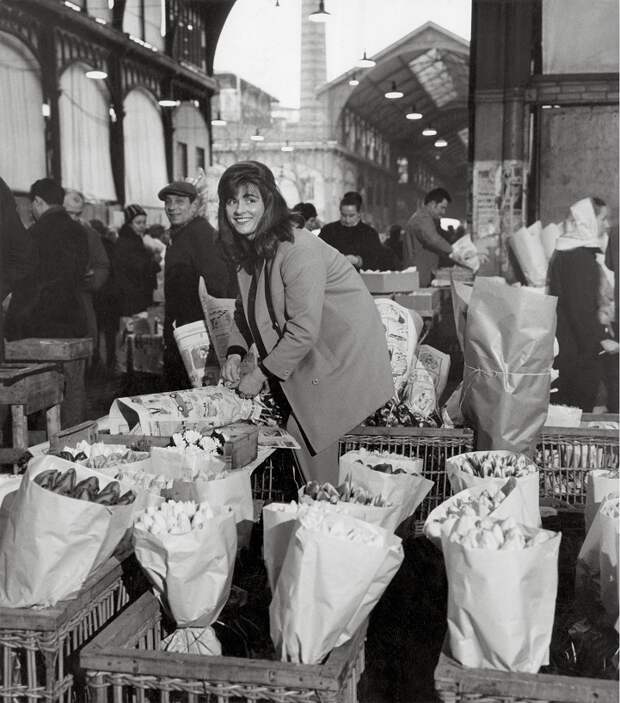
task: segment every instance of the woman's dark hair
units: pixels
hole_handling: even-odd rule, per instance
[[[274,175],[266,165],[257,161],[241,161],[227,168],[220,179],[218,186],[218,224],[220,236],[226,249],[230,252],[236,264],[251,274],[263,261],[274,258],[280,241],[294,241],[293,228],[295,222],[275,182]],[[251,240],[237,233],[228,221],[226,213],[226,204],[229,199],[236,197],[239,187],[253,185],[259,190],[264,206],[264,212],[254,236]]]

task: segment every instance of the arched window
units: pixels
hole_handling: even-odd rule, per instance
[[[61,94],[59,100],[62,185],[67,188],[73,188],[81,191],[90,198],[111,201],[117,200],[112,173],[110,150],[109,121],[109,97],[105,83],[87,78],[84,74],[88,67],[80,63],[74,63],[65,70],[60,79]]]
[[[190,102],[184,102],[175,111],[173,117],[175,150],[174,172],[174,178],[196,177],[199,168],[206,169],[209,163],[209,134],[204,120],[198,109]]]
[[[159,109],[154,98],[144,90],[134,89],[126,97],[124,103],[125,118],[123,122],[125,167],[125,198],[127,203],[138,203],[144,206],[161,207],[161,202],[157,197],[157,193],[168,181],[167,176],[163,127]]]
[[[44,118],[42,113],[43,97],[38,63],[27,47],[15,37],[5,32],[0,32],[0,85],[2,85],[2,97],[0,101],[0,123],[2,127],[2,139],[0,139],[0,172],[13,190],[28,191],[34,181],[46,175],[45,132]]]

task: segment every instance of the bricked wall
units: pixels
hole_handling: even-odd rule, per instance
[[[526,90],[526,100],[532,103],[569,105],[580,104],[618,104],[619,97],[618,86],[618,74],[581,74],[577,75],[564,74],[560,75],[547,75],[536,78],[532,81],[532,86]]]

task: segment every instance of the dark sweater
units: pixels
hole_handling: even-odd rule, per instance
[[[42,215],[29,230],[33,244],[30,274],[15,285],[6,320],[6,339],[17,339],[31,337],[71,338],[85,336],[87,331],[86,315],[80,295],[88,260],[88,245],[82,226],[72,219],[61,206],[53,206]]]
[[[360,222],[352,227],[345,227],[338,220],[327,224],[323,227],[319,235],[321,239],[344,255],[357,255],[362,257],[362,269],[369,270],[388,270],[392,262],[391,252],[387,251],[382,246],[377,231],[366,223]]]
[[[155,262],[152,254],[145,246],[140,236],[136,234],[129,224],[125,224],[119,231],[119,237],[114,249],[114,275],[119,313],[123,316],[130,316],[146,310],[148,306],[152,304],[154,278],[160,266]]]

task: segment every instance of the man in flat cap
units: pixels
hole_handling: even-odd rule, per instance
[[[208,293],[215,297],[236,297],[236,282],[229,274],[229,266],[224,251],[215,231],[205,218],[198,214],[198,193],[194,185],[188,182],[179,181],[170,183],[158,192],[158,198],[164,202],[165,211],[170,223],[171,241],[166,253],[164,276],[165,317],[164,322],[164,371],[166,387],[170,390],[187,388],[191,385],[173,335],[174,327],[205,319],[199,297],[199,278],[204,277]]]

